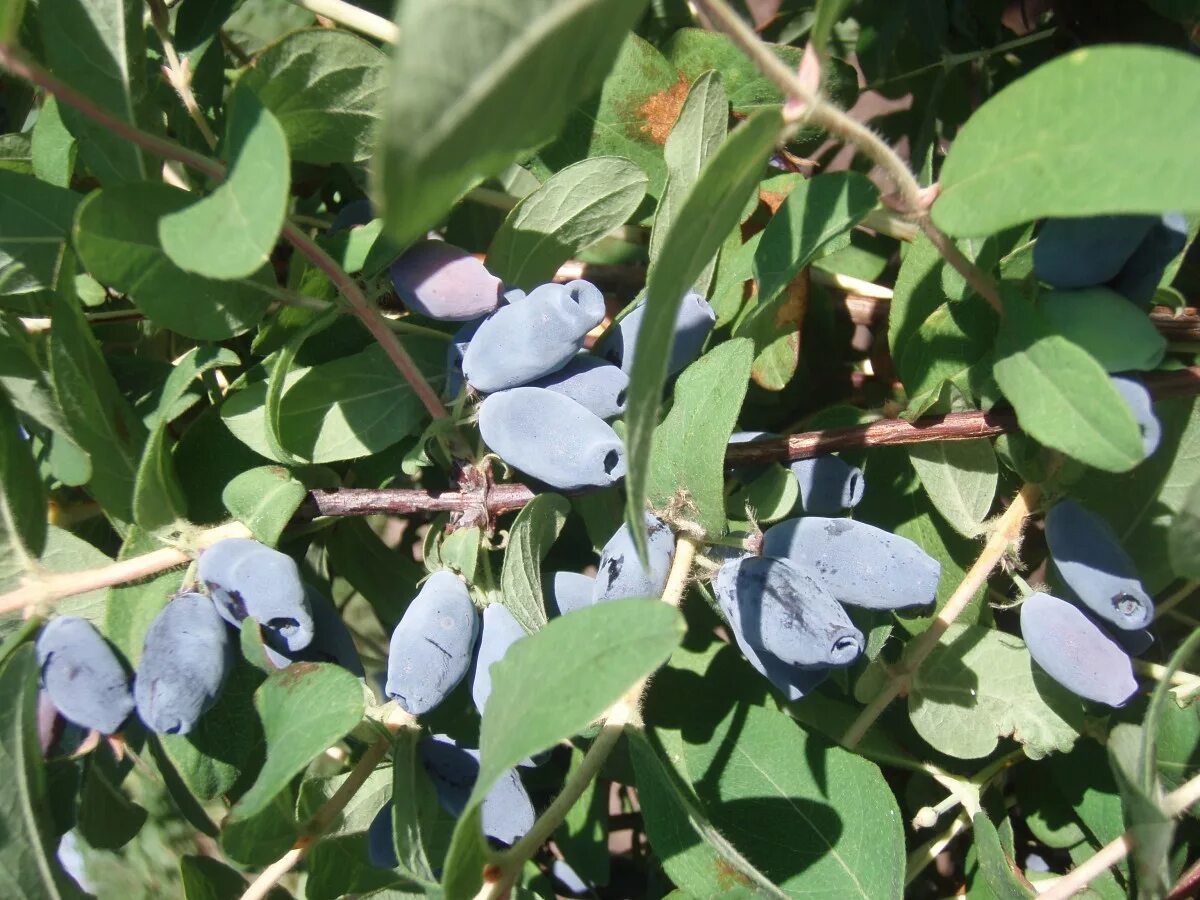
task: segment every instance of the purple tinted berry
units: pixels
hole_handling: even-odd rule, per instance
[[[649,569],[643,568],[627,525],[622,525],[606,543],[602,551],[593,593],[594,602],[636,597],[656,598],[661,596],[673,562],[675,547],[675,537],[668,524],[647,512],[645,518],[648,534]]]
[[[681,371],[700,355],[705,341],[715,324],[716,315],[708,301],[695,291],[689,291],[683,298],[676,318],[673,343],[668,361],[667,374],[672,375]],[[610,362],[621,367],[627,374],[632,372],[636,344],[645,313],[645,300],[640,300],[629,313],[611,326],[602,337],[594,352]]]
[[[1107,522],[1074,501],[1062,500],[1051,508],[1045,518],[1045,536],[1055,571],[1084,606],[1101,619],[1125,630],[1141,630],[1153,620],[1155,605],[1138,578],[1134,563]]]
[[[524,385],[563,368],[581,349],[586,334],[603,320],[605,313],[604,295],[587,281],[574,281],[564,285],[552,284],[542,285],[517,302],[501,307],[481,325],[465,351],[462,368],[469,384],[480,393],[490,393]]]
[[[482,636],[475,660],[475,672],[472,684],[472,697],[477,710],[482,714],[492,689],[491,666],[502,659],[510,647],[520,639],[527,636],[527,632],[504,606],[498,603],[491,603],[484,610],[482,616]]]
[[[1148,391],[1141,382],[1131,377],[1123,376],[1110,376],[1110,381],[1129,408],[1138,426],[1142,439],[1145,456],[1149,457],[1156,451],[1161,441],[1162,430],[1161,425],[1154,411],[1153,400]]]
[[[478,408],[478,423],[484,443],[508,464],[532,477],[560,490],[574,490],[589,486],[606,487],[617,482],[625,473],[624,445],[611,426],[568,397],[540,388],[520,387],[487,396]]]
[[[1020,629],[1033,660],[1055,681],[1078,696],[1115,707],[1123,706],[1138,691],[1130,658],[1120,645],[1076,606],[1045,593],[1036,593],[1027,598],[1020,606]]]
[[[588,354],[578,354],[561,369],[531,383],[530,387],[538,387],[558,393],[570,398],[600,418],[607,419],[620,415],[624,410],[629,381],[627,375],[619,368]]]
[[[479,624],[479,614],[463,582],[449,571],[438,571],[427,580],[404,614],[391,637],[385,693],[412,715],[421,715],[438,706],[462,679],[470,666]]]
[[[861,470],[832,455],[794,461],[789,467],[799,484],[802,508],[806,514],[836,516],[860,503],[865,490],[865,481]]]
[[[114,734],[134,709],[134,701],[127,672],[107,642],[89,621],[76,616],[62,616],[53,619],[42,628],[35,645],[36,658],[41,674],[41,684],[50,700],[65,719],[79,726],[108,734]]]
[[[479,750],[460,747],[450,736],[438,734],[422,741],[419,750],[422,762],[433,783],[441,806],[453,816],[461,815],[479,772]],[[485,834],[492,839],[508,845],[514,844],[532,828],[535,818],[533,806],[515,769],[509,769],[490,790],[484,801],[482,811],[482,827]]]
[[[548,606],[548,614],[553,615],[562,615],[590,605],[594,602],[596,578],[573,572],[556,572],[543,577],[543,594],[552,601]]]
[[[396,293],[408,308],[432,319],[444,321],[466,321],[486,315],[496,309],[503,292],[502,282],[489,272],[482,262],[466,251],[442,241],[427,240],[416,243],[393,263],[390,270]]]
[[[286,668],[293,662],[320,662],[337,664],[361,679],[366,674],[352,637],[339,612],[332,602],[311,586],[305,584],[305,594],[312,612],[314,627],[313,641],[302,650],[294,654],[286,654],[264,645],[265,654],[276,668]]]
[[[1048,219],[1038,235],[1033,254],[1034,271],[1038,278],[1054,287],[1070,289],[1089,287],[1105,283],[1116,277],[1149,232],[1155,221],[1155,217],[1143,215],[1113,215],[1081,218]]]
[[[1167,267],[1186,248],[1188,227],[1186,219],[1179,213],[1166,213],[1154,224],[1115,278],[1109,283],[1112,288],[1136,304],[1144,306],[1150,303]]]
[[[135,682],[135,695],[139,717],[155,733],[188,734],[203,714],[215,704],[233,663],[233,647],[226,624],[208,597],[198,593],[184,593],[172,600],[155,618],[147,631]]]
[[[865,644],[863,636],[837,601],[804,571],[786,560],[764,557],[751,557],[724,564],[714,582],[715,592],[735,631],[763,662],[769,657],[787,665],[807,669],[820,669],[851,664],[859,657]]]
[[[762,553],[767,556],[784,557],[812,576],[839,602],[871,609],[890,610],[929,604],[935,601],[941,565],[912,541],[862,522],[849,519],[808,516],[779,522],[765,532]]]
[[[368,860],[373,867],[384,869],[395,869],[399,864],[393,837],[393,804],[389,800],[372,821],[367,831],[368,851]]]
[[[225,620],[236,627],[247,617],[254,618],[264,629],[266,639],[287,652],[296,652],[309,645],[313,636],[313,620],[297,565],[289,556],[253,540],[234,538],[220,541],[201,553],[198,565],[198,577],[208,588],[217,610]]]

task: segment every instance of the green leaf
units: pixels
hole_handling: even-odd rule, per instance
[[[1125,823],[1134,843],[1131,850],[1140,896],[1162,897],[1166,895],[1172,883],[1170,861],[1172,840],[1175,830],[1175,821],[1162,809],[1162,791],[1151,759],[1151,783],[1146,784],[1139,769],[1144,741],[1141,726],[1120,722],[1110,731],[1107,744],[1110,763],[1121,796]]]
[[[943,441],[912,445],[908,450],[910,460],[932,504],[954,529],[968,538],[979,534],[994,500],[998,479],[998,465],[995,452],[987,438],[973,440]]]
[[[676,316],[681,300],[717,252],[730,230],[737,226],[744,205],[751,196],[779,136],[781,120],[777,111],[765,110],[754,114],[728,136],[716,153],[707,160],[699,178],[681,205],[675,223],[665,238],[658,263],[649,271],[645,314],[637,343],[626,412],[627,438],[626,519],[640,553],[644,553],[645,537],[644,509],[649,490],[653,462],[650,458]]]
[[[164,214],[158,221],[158,238],[167,257],[182,270],[209,278],[232,280],[250,277],[268,263],[284,222],[289,199],[290,169],[286,136],[280,123],[250,90],[235,90],[228,104],[225,143],[228,170],[225,180],[209,195],[181,209]]]
[[[813,22],[809,37],[810,42],[822,57],[827,56],[829,49],[828,45],[836,23],[845,15],[851,0],[816,0]]]
[[[47,498],[28,440],[22,433],[16,414],[4,393],[0,390],[0,556],[12,556],[21,568],[32,571],[32,562],[42,553],[46,543],[47,527]]]
[[[392,772],[387,766],[374,769],[324,833],[328,838],[366,832],[379,811],[387,801],[392,792]],[[349,772],[337,776],[307,779],[301,784],[297,807],[297,820],[308,821],[345,783],[349,777]]]
[[[625,36],[645,5],[644,0],[507,0],[502,4],[481,0],[447,3],[437,0],[410,0],[398,8],[400,38],[395,49],[379,147],[373,167],[376,192],[387,232],[402,246],[422,235],[445,215],[452,203],[478,180],[497,173],[523,153],[555,135],[575,102],[594,93],[609,70]]]
[[[189,207],[195,195],[161,183],[137,183],[95,192],[80,205],[74,229],[74,241],[83,264],[96,279],[127,294],[145,315],[160,325],[185,336],[199,340],[225,340],[254,326],[266,312],[274,277],[265,266],[249,280],[231,283],[186,272],[169,259],[160,242],[157,224],[162,217]]]
[[[767,225],[754,256],[754,272],[761,301],[768,302],[780,294],[798,273],[813,260],[820,251],[836,238],[848,232],[874,208],[878,201],[878,191],[864,175],[849,172],[819,175],[797,184],[789,193]]]
[[[1188,488],[1168,534],[1170,559],[1175,572],[1190,579],[1200,579],[1200,479]]]
[[[595,885],[607,885],[610,879],[609,828],[609,795],[604,781],[590,780],[554,834],[555,844],[571,867],[580,878]],[[573,746],[567,780],[574,778],[585,758],[584,752]]]
[[[339,314],[338,309],[332,305],[311,319],[308,323],[294,332],[274,355],[274,364],[270,366],[265,398],[266,429],[264,435],[273,458],[291,464],[302,462],[283,446],[281,420],[281,403],[286,384],[286,378],[305,342],[311,337],[323,331],[335,322]]]
[[[536,633],[512,645],[505,657],[491,667],[493,687],[481,725],[481,767],[470,798],[459,819],[445,866],[447,881],[444,887],[449,896],[471,896],[479,885],[480,867],[466,864],[485,852],[479,817],[482,801],[498,778],[508,769],[568,737],[579,733],[666,659],[685,633],[682,615],[671,606],[638,598],[602,603],[553,620]]]
[[[721,535],[725,529],[725,510],[723,470],[725,451],[746,394],[753,354],[752,343],[746,339],[734,338],[720,345],[687,368],[676,383],[671,411],[655,432],[650,459],[648,498],[655,508],[662,509],[680,500],[684,501],[688,518],[710,535]]]
[[[255,693],[255,706],[262,720],[267,746],[266,761],[254,784],[241,798],[230,813],[230,821],[247,820],[266,809],[296,774],[358,724],[364,711],[362,686],[358,679],[340,667],[331,664],[296,663],[270,676]]]
[[[1143,311],[1116,292],[1102,287],[1069,291],[1050,291],[1042,297],[1038,308],[1052,331],[1083,348],[1110,373],[1134,370],[1153,370],[1161,363],[1167,347],[1166,340]]]
[[[781,391],[795,375],[800,361],[801,332],[808,308],[810,289],[808,278],[791,282],[770,301],[763,302],[760,296],[754,297],[744,316],[734,327],[734,335],[753,340],[755,352],[751,375],[756,385],[766,390]]]
[[[262,466],[243,472],[228,483],[222,493],[222,500],[232,516],[248,526],[256,539],[272,547],[276,545],[283,530],[306,496],[307,490],[304,484],[294,477],[288,469],[277,466]]]
[[[803,730],[783,712],[751,706],[728,713],[707,740],[683,742],[685,770],[714,826],[730,838],[751,863],[789,896],[824,897],[900,898],[903,894],[905,865],[903,827],[898,806],[878,766]]]
[[[138,110],[145,98],[145,52],[142,21],[143,7],[137,0],[45,0],[37,7],[46,57],[55,75],[106,111],[128,125],[139,127]],[[104,184],[143,180],[151,176],[152,169],[139,146],[73,108],[65,106],[60,110],[66,126],[80,142],[80,153],[89,170]]]
[[[769,523],[786,517],[795,506],[799,498],[799,483],[790,470],[775,462],[765,467],[760,475],[740,486],[729,497],[725,507],[731,519],[748,522],[752,520],[761,523]]]
[[[75,139],[64,123],[57,99],[49,95],[44,102],[32,132],[31,143],[32,161],[34,174],[42,181],[65,188],[70,186],[76,158],[77,146]]]
[[[416,880],[428,883],[437,881],[430,861],[444,858],[454,820],[441,808],[435,787],[424,767],[419,754],[420,733],[413,728],[400,730],[393,745],[392,814],[394,843],[400,870]]]
[[[133,495],[138,464],[146,437],[145,428],[121,393],[106,364],[100,348],[70,289],[70,279],[64,278],[52,300],[52,328],[49,344],[51,382],[61,410],[75,440],[91,457],[93,473],[87,488],[108,514],[128,523],[133,516]]]
[[[1200,61],[1180,51],[1138,45],[1110,45],[1082,48],[1048,62],[1006,87],[980,107],[958,132],[940,172],[941,192],[931,211],[935,224],[951,235],[986,235],[1012,225],[1048,216],[1085,216],[1112,213],[1147,213],[1200,209],[1200,182],[1195,177],[1194,157],[1188,149],[1200,142]],[[1170,97],[1170,115],[1163,115],[1164,99]],[[1135,168],[1126,163],[1133,157],[1140,161]]]
[[[185,900],[238,900],[250,885],[239,872],[216,859],[206,856],[182,856],[180,860],[180,876]],[[267,895],[268,900],[288,900],[292,896],[281,887],[274,887]]]
[[[236,817],[236,807],[222,822],[220,845],[226,857],[243,866],[258,868],[265,867],[291,849],[299,835],[300,825],[295,818],[295,797],[292,785],[286,782],[282,790],[266,801],[266,805],[252,816]]]
[[[0,44],[16,44],[26,5],[25,0],[12,0],[12,2],[6,3],[0,11]]]
[[[147,532],[178,531],[179,525],[186,517],[186,502],[174,464],[171,448],[166,435],[167,425],[161,422],[151,433],[146,443],[138,466],[133,493],[133,517],[136,524]]]
[[[647,176],[632,161],[618,157],[594,157],[565,168],[520,201],[510,212],[493,238],[487,254],[487,268],[507,284],[526,289],[551,281],[559,266],[602,238],[629,218],[642,202],[648,183]]]
[[[376,896],[367,892],[390,887],[402,882],[395,872],[373,866],[368,860],[368,838],[365,833],[319,841],[308,860],[309,875],[305,883],[305,900],[339,900],[345,896],[359,897]],[[422,891],[418,897],[428,896]]]
[[[632,762],[636,773],[640,804],[647,833],[655,853],[671,880],[693,897],[707,896],[717,890],[754,890],[765,896],[782,898],[788,896],[752,865],[709,820],[689,784],[684,784],[677,771],[684,763],[681,742],[675,741],[670,763],[665,762],[642,730],[630,732],[627,738]]]
[[[413,560],[411,553],[399,552],[386,545],[364,519],[347,517],[325,532],[325,547],[332,571],[345,580],[370,604],[379,620],[389,632],[398,623],[411,597],[416,594],[418,581],[425,576],[425,569]]]
[[[541,563],[561,531],[570,512],[570,503],[564,498],[554,493],[545,493],[537,496],[519,512],[512,526],[502,566],[500,583],[502,603],[528,633],[536,632],[546,624],[547,618],[542,588]]]
[[[446,532],[445,525],[449,522],[447,517],[442,519],[442,527],[430,527],[423,549],[425,567],[431,573],[446,569],[461,575],[470,585],[475,582],[477,568],[481,561],[480,547],[482,535],[481,530],[477,527],[458,528],[452,532]],[[482,563],[487,567],[487,561],[483,558]]]
[[[238,356],[231,350],[218,346],[208,345],[193,348],[176,360],[162,387],[155,412],[149,419],[148,425],[157,422],[168,423],[196,403],[195,395],[189,395],[191,383],[207,371],[223,367],[235,367],[241,365]]]
[[[975,846],[979,856],[979,866],[987,886],[997,900],[1025,900],[1036,895],[1025,878],[1020,874],[1020,870],[1006,852],[996,828],[984,812],[978,812],[971,818],[975,837]]]
[[[98,849],[117,850],[133,839],[145,823],[148,815],[146,809],[131,800],[120,787],[121,773],[108,749],[102,749],[90,755],[79,801],[77,827],[89,846]]]
[[[372,455],[419,431],[428,413],[380,346],[374,345],[359,353],[316,366],[295,368],[287,374],[280,410],[280,436],[285,447],[299,457],[318,464]],[[266,422],[265,408],[266,382],[259,382],[230,394],[221,407],[221,419],[235,436],[262,457],[272,459],[271,450],[265,438]],[[444,365],[445,343],[431,339],[407,337],[404,344],[425,372],[440,371]],[[440,376],[432,379],[433,384],[440,384]]]
[[[1016,411],[1021,428],[1036,440],[1088,465],[1110,472],[1124,472],[1138,465],[1144,457],[1142,440],[1132,412],[1111,384],[1101,365],[1085,350],[1051,331],[1040,314],[1017,291],[1004,292],[1005,312],[996,344],[995,379]]]
[[[24,294],[53,289],[74,215],[81,198],[78,194],[30,176],[0,169],[0,295]]]
[[[729,105],[719,73],[710,71],[702,74],[692,83],[683,106],[665,142],[663,154],[667,170],[667,181],[657,207],[650,237],[649,254],[651,265],[658,259],[666,236],[681,204],[699,176],[705,162],[717,149],[727,133],[729,122]],[[696,289],[708,296],[715,259],[697,280]]]
[[[55,900],[85,896],[62,870],[55,852],[56,837],[53,833],[47,796],[47,779],[38,737],[37,712],[38,669],[32,644],[26,644],[13,653],[0,669],[0,761],[6,774],[0,823],[6,838],[0,842],[0,893],[9,897],[34,897]]]
[[[368,41],[342,30],[319,28],[291,32],[259,53],[238,83],[252,90],[283,127],[292,159],[319,165],[365,161],[371,155],[386,83],[385,55]]]
[[[915,730],[938,751],[962,759],[975,759],[990,755],[1002,737],[1010,737],[1022,745],[1026,756],[1034,760],[1049,753],[1070,751],[1083,724],[1082,703],[1035,669],[1022,639],[983,626],[953,624],[918,671],[908,703],[910,717]]]

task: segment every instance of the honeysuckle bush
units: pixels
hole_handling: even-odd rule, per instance
[[[1200,13],[1194,3],[1147,0],[1096,11],[1078,5],[670,0],[363,0],[36,0],[0,4],[0,500],[0,893],[7,897],[366,897],[1067,896],[1187,897],[1198,885],[1199,678],[1191,674],[1200,572],[1200,342],[1194,238],[1200,218]],[[480,438],[480,398],[459,365],[476,319],[584,279],[605,293],[604,322],[578,341],[625,370],[603,416],[533,399]],[[434,573],[508,631],[477,658],[498,659],[420,706],[388,685],[390,638]],[[230,670],[196,680],[205,711],[194,724],[149,726],[141,691],[104,710],[123,724],[84,722],[96,692],[186,657],[183,594]],[[271,642],[292,620],[255,621],[253,598],[196,571],[197,557],[229,537],[277,548],[269,579],[312,597],[312,627],[339,646],[325,655]],[[644,556],[658,596],[591,603],[570,612],[555,572],[637,580]],[[800,670],[784,659],[821,616],[838,618],[838,656]],[[436,295],[419,293],[409,250],[457,267]],[[476,347],[501,367],[547,336],[527,322],[509,345]],[[461,783],[431,762],[431,747],[477,750]],[[603,478],[575,484],[588,461],[580,434],[601,434]],[[816,508],[817,457],[839,478],[833,511]],[[778,629],[756,636],[744,624],[773,589]],[[516,821],[528,801],[533,816],[499,844],[488,816]],[[831,565],[814,535],[850,535]],[[561,472],[544,469],[550,434],[563,439]],[[100,668],[61,668],[85,642]],[[695,306],[700,339],[675,336]]]

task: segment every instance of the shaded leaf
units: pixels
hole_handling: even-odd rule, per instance
[[[0,295],[22,294],[53,289],[76,208],[82,198],[76,193],[27,175],[23,175],[0,168]]]
[[[536,497],[520,511],[512,526],[501,572],[501,602],[528,633],[532,633],[544,626],[548,621],[542,589],[541,563],[557,538],[570,512],[570,503],[564,498],[551,492]]]
[[[257,540],[270,546],[276,545],[283,530],[306,496],[307,490],[304,484],[294,477],[288,469],[278,466],[262,466],[243,472],[228,483],[222,493],[222,500],[232,516],[248,526]]]
[[[973,440],[931,442],[909,446],[909,458],[931,502],[941,515],[961,534],[971,538],[979,533],[993,503],[998,479],[998,465],[995,452],[987,438]]]

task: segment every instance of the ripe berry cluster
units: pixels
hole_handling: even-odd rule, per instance
[[[267,658],[279,669],[297,661],[336,662],[361,678],[364,671],[349,633],[332,603],[303,582],[292,558],[250,539],[227,539],[201,553],[197,575],[209,592],[186,591],[171,599],[148,627],[136,673],[131,677],[117,653],[88,620],[73,616],[56,617],[43,628],[35,645],[45,698],[71,724],[110,735],[119,730],[135,708],[144,726],[157,733],[187,734],[219,697],[234,660],[236,639],[229,626],[239,628],[246,617],[257,621],[262,630]]]

